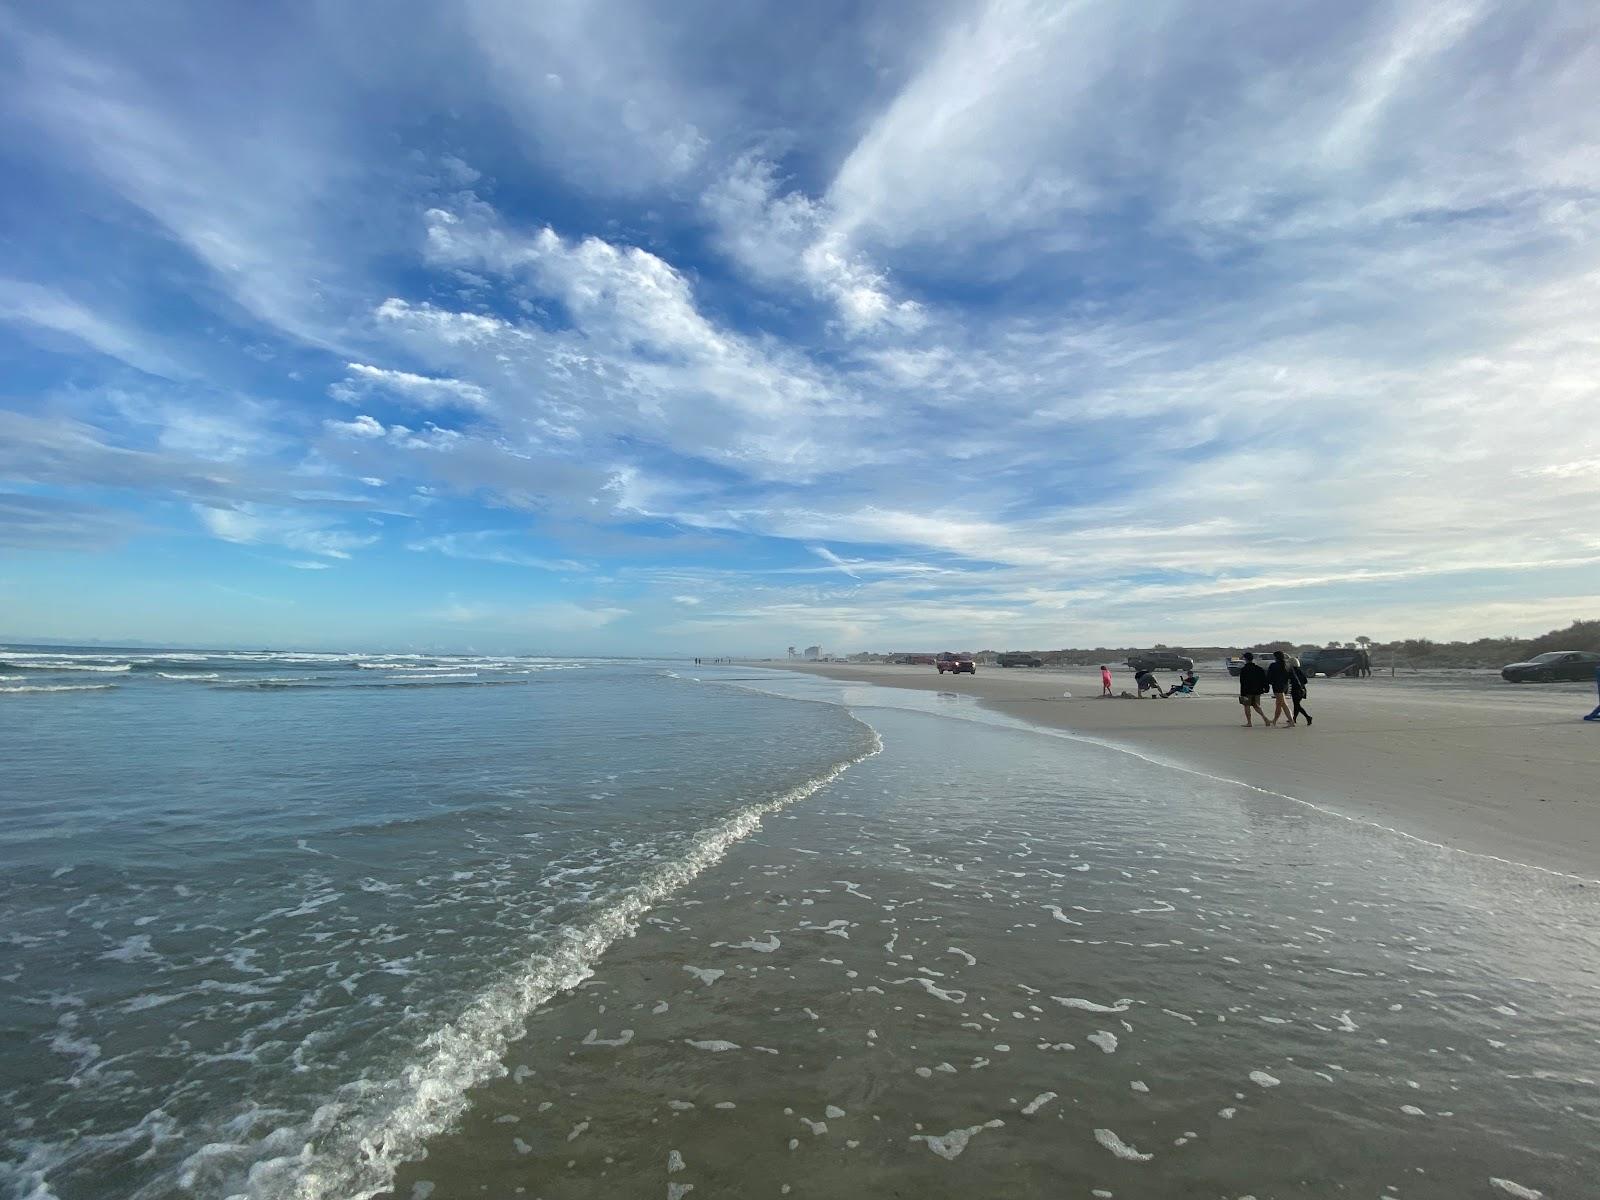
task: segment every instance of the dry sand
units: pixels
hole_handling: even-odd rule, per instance
[[[1203,674],[1197,696],[1167,700],[1101,699],[1098,671],[982,668],[976,676],[941,676],[928,666],[771,663],[840,680],[966,695],[993,709],[1048,728],[1090,735],[1214,776],[1235,780],[1449,847],[1600,881],[1600,726],[1579,719],[1594,706],[1594,691],[1581,685],[1462,687],[1425,679],[1314,680],[1306,704],[1315,717],[1314,727],[1244,729],[1235,681],[1220,672]],[[1130,673],[1114,668],[1116,690],[1132,689]]]

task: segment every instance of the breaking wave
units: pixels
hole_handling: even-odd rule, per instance
[[[115,690],[119,685],[112,683],[95,684],[33,684],[0,687],[0,693],[16,694],[25,693],[48,693]]]
[[[627,935],[650,908],[721,860],[731,847],[757,830],[764,818],[814,794],[856,764],[882,751],[879,734],[867,727],[872,739],[867,750],[768,800],[753,803],[701,831],[677,860],[654,867],[632,888],[591,915],[557,930],[554,948],[528,960],[477,996],[457,1018],[424,1039],[425,1056],[384,1081],[363,1080],[347,1085],[301,1128],[277,1130],[267,1141],[296,1151],[257,1162],[249,1171],[243,1194],[256,1200],[365,1200],[391,1188],[397,1167],[420,1156],[429,1139],[445,1131],[467,1110],[470,1089],[505,1072],[501,1059],[530,1014],[553,997],[580,984],[612,943]]]

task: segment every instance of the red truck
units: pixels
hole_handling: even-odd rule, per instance
[[[951,673],[963,673],[976,674],[975,662],[969,653],[942,652],[937,658],[935,663],[938,674]]]

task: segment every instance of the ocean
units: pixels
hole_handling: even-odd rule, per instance
[[[1001,719],[955,696],[850,686],[774,671],[605,660],[0,648],[0,1034],[0,1187],[30,1198],[241,1197],[734,1195],[1458,1196],[1588,1195],[1600,1120],[1600,951],[1593,888],[1356,826],[1269,794]]]

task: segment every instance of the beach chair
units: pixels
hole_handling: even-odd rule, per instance
[[[1185,678],[1162,695],[1166,698],[1171,698],[1181,696],[1189,696],[1193,695],[1198,683],[1198,679],[1192,680]]]
[[[1596,707],[1589,715],[1583,718],[1585,721],[1600,722],[1600,703]],[[1597,697],[1600,697],[1600,668],[1596,669],[1596,677]]]

